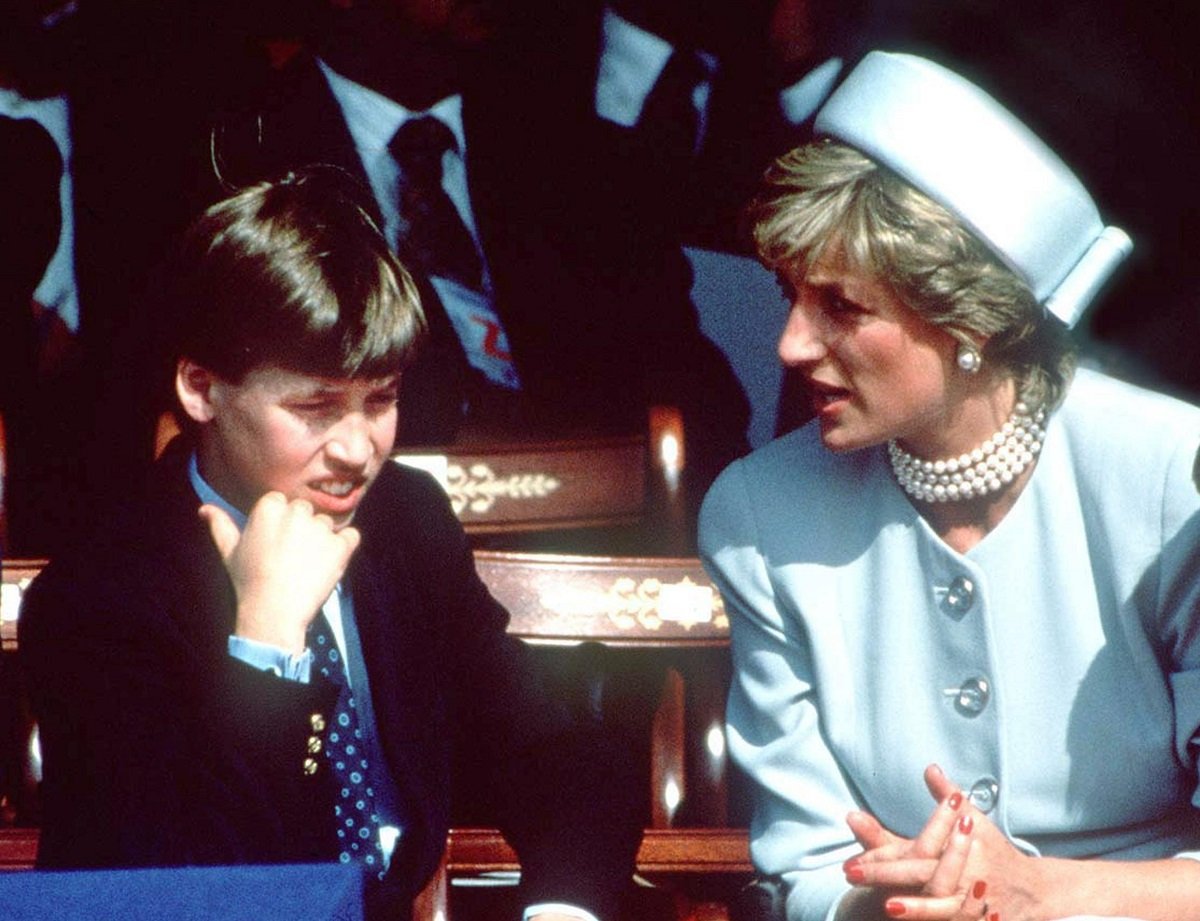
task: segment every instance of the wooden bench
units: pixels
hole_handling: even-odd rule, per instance
[[[38,829],[25,827],[12,827],[10,828],[0,828],[0,871],[27,870],[33,868],[36,859],[38,840]]]
[[[605,710],[600,716],[646,737],[647,825],[637,859],[638,878],[670,893],[671,917],[683,921],[713,921],[728,918],[726,904],[752,875],[745,827],[730,827],[729,774],[724,745],[723,711],[728,678],[728,622],[721,599],[696,558],[598,557],[476,551],[476,566],[493,594],[511,613],[509,632],[544,651],[593,643],[602,648],[599,698],[612,698],[616,713]],[[516,870],[516,856],[495,829],[454,828],[449,836],[443,874],[435,876],[417,904],[416,919],[453,918],[453,883],[486,874]],[[638,684],[645,693],[628,694],[630,682]]]
[[[9,825],[34,825],[37,820],[37,782],[40,765],[36,763],[33,721],[24,695],[20,672],[16,667],[17,619],[22,593],[44,565],[44,560],[4,561],[0,567],[0,831],[7,835]],[[12,844],[7,837],[0,837],[0,869],[32,863],[33,847],[29,834],[23,831],[19,840]]]
[[[8,503],[7,488],[9,480],[8,463],[9,465],[7,438],[3,414],[0,414],[0,557],[8,546]]]

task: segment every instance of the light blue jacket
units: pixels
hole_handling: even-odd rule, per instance
[[[858,850],[844,820],[848,811],[863,807],[896,832],[911,836],[921,828],[934,805],[921,780],[924,766],[936,761],[1020,848],[1043,855],[1149,858],[1200,848],[1196,763],[1200,732],[1200,498],[1192,476],[1200,435],[1200,409],[1080,370],[1062,407],[1051,417],[1041,458],[1024,492],[998,527],[964,555],[939,538],[896,485],[882,447],[837,456],[823,448],[814,424],[776,441],[729,467],[708,493],[701,515],[701,553],[725,597],[732,621],[734,676],[728,707],[729,751],[755,784],[752,854],[759,871],[787,878],[789,921],[830,918],[847,887],[840,864]]]

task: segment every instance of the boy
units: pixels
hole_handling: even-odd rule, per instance
[[[339,860],[363,866],[369,913],[399,917],[438,862],[448,822],[451,750],[501,795],[500,824],[521,854],[533,918],[611,917],[619,891],[631,875],[638,825],[619,761],[548,698],[517,642],[505,635],[506,614],[480,583],[460,529],[438,487],[426,476],[389,463],[401,373],[423,333],[423,319],[412,283],[340,172],[318,169],[250,188],[209,209],[190,230],[171,278],[176,392],[187,429],[158,462],[146,489],[135,493],[82,552],[54,561],[31,590],[21,619],[21,642],[44,751],[42,867],[80,867]]]

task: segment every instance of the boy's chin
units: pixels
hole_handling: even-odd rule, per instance
[[[338,532],[352,524],[354,513],[352,513],[334,519],[332,528],[334,532]]]

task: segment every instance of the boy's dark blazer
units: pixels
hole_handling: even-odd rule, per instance
[[[290,862],[336,859],[332,781],[322,756],[315,775],[305,771],[316,713],[328,719],[335,695],[320,678],[307,686],[255,670],[226,653],[235,613],[232,587],[203,523],[185,470],[189,450],[178,439],[155,469],[147,492],[79,552],[53,562],[30,588],[20,624],[21,651],[42,739],[44,765],[41,867],[83,867]],[[530,899],[575,902],[607,917],[630,874],[640,824],[624,758],[590,730],[573,725],[541,685],[518,642],[505,634],[507,616],[475,575],[470,551],[439,487],[426,475],[388,463],[355,517],[363,538],[346,574],[364,650],[382,749],[400,791],[406,826],[380,901],[403,906],[436,866],[447,830],[452,751],[468,774],[494,792],[502,828],[520,853]]]

